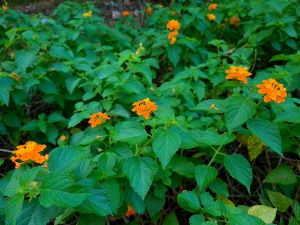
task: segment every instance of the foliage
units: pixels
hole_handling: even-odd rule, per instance
[[[140,25],[129,11],[115,22],[114,26],[108,26],[100,15],[99,9],[90,4],[80,5],[70,2],[61,3],[51,17],[38,14],[31,16],[3,7],[0,12],[0,53],[1,57],[0,78],[0,133],[7,148],[15,149],[29,141],[47,145],[41,165],[36,164],[22,152],[24,161],[19,168],[8,171],[0,181],[0,224],[25,224],[46,225],[50,220],[57,224],[63,224],[69,220],[77,218],[79,224],[105,224],[105,217],[122,218],[127,209],[136,210],[129,219],[137,221],[147,218],[154,224],[188,224],[192,225],[211,224],[300,224],[299,185],[299,166],[300,144],[299,93],[300,78],[299,31],[300,12],[296,0],[244,1],[223,1],[210,7],[205,1],[182,1],[176,1],[168,7],[153,5],[144,12],[139,12],[146,20],[144,27]],[[10,154],[1,164],[11,168]],[[169,206],[170,200],[181,208]],[[254,161],[265,163],[257,167]],[[244,198],[237,199],[240,192]]]

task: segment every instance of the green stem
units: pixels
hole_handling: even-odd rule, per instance
[[[213,156],[208,164],[209,167],[214,161],[217,155],[219,154],[221,153],[219,153],[222,147],[222,145],[220,145],[217,150],[214,150],[216,149],[211,146],[215,152]]]

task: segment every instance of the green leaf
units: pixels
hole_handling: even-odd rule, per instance
[[[273,123],[271,121],[259,119],[251,119],[251,120],[247,122],[247,126],[253,134],[257,136],[264,143],[268,146],[275,152],[282,156],[284,154],[282,153],[281,138],[280,133],[278,127]]]
[[[193,178],[194,176],[195,167],[194,164],[185,157],[175,155],[172,159],[169,165],[169,166],[171,169],[173,171],[181,175],[189,178]]]
[[[40,196],[39,200],[41,205],[45,207],[55,206],[64,207],[74,207],[79,205],[91,194],[86,192],[80,192],[79,188],[75,188],[76,183],[68,176],[64,173],[51,173],[43,177],[42,183],[40,189]]]
[[[52,57],[59,59],[72,60],[73,56],[73,52],[69,49],[66,49],[68,48],[61,46],[55,45],[51,47],[49,53]]]
[[[116,165],[117,161],[117,157],[115,154],[108,152],[106,152],[101,155],[100,156],[98,162],[98,170],[101,174],[100,180],[102,176],[104,178],[109,177],[115,175],[115,174],[114,170],[113,170]]]
[[[143,214],[145,210],[145,201],[143,201],[143,199],[128,185],[127,189],[125,191],[125,198],[126,202],[130,203],[135,210],[138,214]]]
[[[213,167],[205,165],[200,165],[195,168],[195,175],[196,181],[201,190],[204,190],[209,184],[215,180],[218,173],[218,171]]]
[[[300,108],[293,108],[283,112],[278,113],[276,117],[275,122],[283,122],[296,123],[300,123]]]
[[[55,207],[45,208],[41,206],[40,207],[39,201],[35,199],[29,202],[28,202],[24,205],[22,213],[18,216],[17,224],[20,225],[44,225],[49,224],[47,223],[62,211],[60,209]]]
[[[18,72],[25,72],[27,68],[31,66],[37,59],[36,53],[34,51],[28,50],[20,50],[15,53],[15,62],[17,69]]]
[[[5,203],[5,208],[6,220],[5,224],[10,225],[16,225],[16,221],[22,210],[24,198],[24,195],[21,193],[19,193],[9,198]]]
[[[221,212],[218,203],[214,201],[213,197],[207,192],[203,191],[200,195],[201,204],[203,205],[204,211],[208,213],[213,216],[220,216],[221,214]]]
[[[9,105],[10,95],[11,94],[9,94],[13,84],[14,83],[13,80],[7,77],[0,77],[0,103],[2,102],[8,106]]]
[[[161,128],[157,130],[156,130],[154,134],[153,149],[160,162],[162,165],[163,169],[165,169],[167,165],[168,165],[172,158],[179,149],[179,148],[181,144],[181,139],[179,135],[174,131],[170,128],[167,129]]]
[[[241,96],[232,96],[227,99],[227,105],[225,113],[225,117],[226,125],[228,129],[230,132],[235,128],[241,125],[250,119],[255,114],[256,110],[256,104],[251,100]]]
[[[49,156],[48,164],[49,170],[55,172],[60,171],[69,172],[67,171],[72,171],[77,168],[78,168],[80,164],[84,159],[88,157],[90,153],[89,148],[85,148],[77,146],[62,146],[52,150]]]
[[[293,184],[297,182],[297,177],[293,170],[287,165],[283,164],[281,165],[275,169],[269,172],[269,174],[265,177],[264,182],[267,183],[272,183],[276,184],[289,185]]]
[[[177,201],[180,207],[184,209],[189,212],[195,212],[199,210],[200,210],[200,202],[198,197],[197,194],[191,191],[184,191],[180,193],[179,193],[177,197]]]
[[[178,219],[177,218],[175,212],[172,211],[172,212],[168,214],[164,220],[163,225],[179,225]]]
[[[180,57],[182,50],[180,46],[176,45],[170,45],[167,50],[168,52],[168,57],[171,62],[174,66],[176,66],[180,59]]]
[[[227,197],[229,197],[228,187],[226,182],[225,182],[219,178],[216,178],[213,182],[209,184],[209,189],[216,194],[219,195]]]
[[[78,85],[81,80],[82,79],[77,77],[71,76],[73,77],[69,77],[66,81],[66,87],[69,93],[72,94],[74,90]]]
[[[119,184],[115,179],[110,179],[112,180],[107,180],[100,185],[100,187],[104,189],[109,200],[111,210],[113,211],[111,212],[117,213],[117,211],[121,204],[121,190]]]
[[[153,178],[156,173],[158,169],[158,166],[156,162],[152,159],[148,157],[133,157],[126,160],[123,165],[123,170],[125,174],[128,178],[132,187],[137,194],[143,199],[144,199],[149,190],[153,180]]]
[[[267,192],[270,200],[273,206],[279,210],[277,211],[283,212],[281,213],[286,212],[290,205],[289,199],[284,195],[278,192],[269,191],[269,189]]]
[[[231,142],[235,139],[235,136],[232,134],[224,133],[220,135],[216,131],[206,130],[206,131],[198,129],[194,129],[196,130],[192,131],[192,137],[199,143],[209,145],[223,145],[227,144]]]
[[[203,222],[205,222],[205,219],[203,215],[199,214],[196,214],[192,215],[189,219],[189,225],[202,225]]]
[[[290,37],[297,38],[297,31],[295,29],[294,25],[291,23],[290,23],[285,27],[283,29]]]
[[[248,210],[248,214],[259,218],[267,224],[269,224],[273,222],[276,216],[277,209],[270,207],[262,205],[257,205],[250,207]]]
[[[146,140],[148,135],[147,134],[146,130],[138,123],[137,122],[133,122],[125,121],[127,122],[123,122],[116,125],[116,132],[113,136],[114,140],[124,142],[132,143],[137,144],[142,142]]]
[[[245,213],[241,213],[237,214],[234,214],[230,215],[228,222],[228,224],[233,225],[264,225],[264,224],[261,220],[257,218],[252,216]]]
[[[163,209],[163,208],[165,204],[165,195],[164,195],[160,198],[156,196],[155,195],[154,193],[150,193],[146,196],[145,201],[145,202],[147,210],[151,217],[155,217],[156,214],[159,214],[160,210]]]
[[[243,156],[239,154],[234,154],[230,155],[226,155],[224,158],[224,165],[226,169],[232,177],[238,181],[246,187],[248,192],[250,193],[250,186],[252,182],[253,178],[252,169],[250,164],[247,159]]]

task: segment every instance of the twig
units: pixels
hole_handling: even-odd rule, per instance
[[[11,153],[13,152],[10,150],[4,149],[0,149],[0,152]]]

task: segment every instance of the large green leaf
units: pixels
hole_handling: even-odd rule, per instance
[[[128,178],[133,189],[144,199],[149,190],[153,180],[153,178],[157,171],[158,167],[157,163],[152,159],[148,157],[133,157],[126,160],[123,165],[123,170],[125,174]]]
[[[205,219],[203,215],[199,214],[195,214],[189,218],[189,224],[192,225],[202,225],[203,222],[205,222]]]
[[[256,104],[251,100],[241,96],[233,96],[228,98],[226,102],[227,104],[225,115],[226,125],[228,129],[230,132],[235,128],[241,125],[251,118],[255,113],[256,111]]]
[[[160,162],[161,163],[163,168],[165,169],[168,164],[177,151],[178,151],[181,144],[181,139],[179,135],[176,132],[169,128],[169,129],[160,128],[155,132],[154,137],[153,145],[153,149]]]
[[[62,146],[64,147],[59,147],[51,151],[48,162],[49,170],[54,172],[59,171],[65,171],[63,172],[71,171],[77,168],[84,159],[88,157],[90,153],[89,148],[85,148],[76,146]]]
[[[35,52],[30,50],[24,50],[26,49],[18,51],[15,54],[15,62],[17,69],[17,71],[21,72],[25,72],[27,68],[31,66],[37,59],[36,53]]]
[[[91,193],[81,191],[74,181],[68,176],[64,173],[51,173],[43,177],[42,183],[40,189],[40,196],[39,200],[41,205],[45,207],[55,206],[68,207],[73,207],[77,206],[83,202]]]
[[[9,105],[10,95],[11,94],[9,94],[13,84],[14,83],[13,80],[7,77],[0,77],[0,103],[2,102],[8,106]]]
[[[178,219],[177,218],[175,212],[172,211],[172,212],[168,214],[164,220],[163,225],[179,225]]]
[[[172,45],[168,47],[168,57],[171,62],[174,66],[176,66],[180,59],[180,57],[182,50],[180,46],[176,45]]]
[[[250,186],[252,182],[253,178],[252,169],[250,164],[247,159],[243,156],[239,154],[234,154],[230,155],[226,155],[224,158],[224,165],[226,169],[233,178],[234,178],[246,187],[249,193],[250,193]]]
[[[262,205],[257,205],[250,207],[248,210],[248,214],[255,216],[259,218],[267,224],[269,224],[273,222],[275,218],[277,210],[277,209],[270,207]]]
[[[300,123],[300,108],[292,108],[292,109],[282,112],[278,113],[276,117],[275,122],[285,122],[296,123]]]
[[[200,210],[200,202],[198,197],[197,194],[191,191],[184,191],[180,193],[179,193],[177,197],[177,201],[180,207],[184,209],[189,212],[195,212],[199,210]]]
[[[19,194],[14,195],[8,199],[5,203],[5,208],[6,220],[5,224],[10,225],[16,225],[16,222],[17,218],[20,214],[21,213],[24,199],[24,195],[21,193],[17,193]]]
[[[207,145],[223,145],[227,144],[231,142],[235,139],[235,136],[232,134],[224,133],[220,135],[218,132],[210,130],[204,130],[196,129],[192,131],[192,137],[199,143]]]
[[[196,181],[198,185],[202,190],[206,188],[211,182],[215,180],[218,173],[218,171],[213,167],[205,165],[200,165],[195,168],[195,175]]]
[[[290,205],[289,199],[284,195],[279,192],[275,192],[271,191],[268,190],[267,192],[270,200],[273,206],[279,210],[277,211],[283,212],[281,213],[286,212]]]
[[[190,161],[186,157],[180,156],[175,155],[172,159],[169,165],[170,169],[175,172],[181,175],[189,178],[193,178],[195,176],[194,174],[195,168],[194,164]]]
[[[283,164],[271,171],[269,173],[265,178],[264,181],[266,183],[273,183],[277,184],[288,185],[293,184],[297,182],[297,177],[293,170],[287,165]]]
[[[128,121],[117,124],[115,133],[113,136],[113,138],[117,141],[132,143],[136,144],[139,143],[143,142],[147,137],[147,133],[145,129],[138,123],[136,122],[131,122]]]
[[[54,207],[45,208],[41,206],[40,205],[37,199],[35,199],[30,202],[26,202],[26,203],[23,208],[22,212],[19,216],[17,222],[18,225],[45,225],[59,213],[62,211],[58,208]]]
[[[264,143],[268,146],[275,152],[282,156],[283,155],[282,151],[281,140],[281,136],[278,128],[275,124],[270,121],[261,119],[251,119],[251,120],[247,122],[247,126],[251,131],[251,132],[259,138]]]

